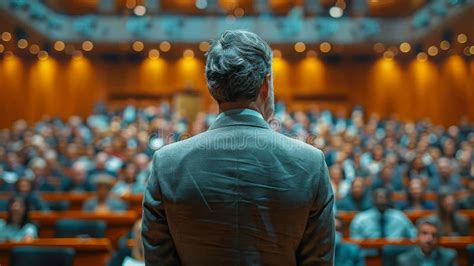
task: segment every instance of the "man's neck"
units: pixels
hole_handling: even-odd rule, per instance
[[[219,113],[220,113],[235,109],[251,109],[256,111],[260,113],[262,113],[256,105],[254,101],[237,101],[235,102],[228,102],[220,103],[219,106]]]

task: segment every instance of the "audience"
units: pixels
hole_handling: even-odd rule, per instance
[[[410,180],[407,193],[407,201],[403,203],[400,209],[406,211],[429,210],[433,210],[434,206],[433,202],[425,200],[425,196],[424,189],[422,179],[415,178]]]
[[[132,230],[133,230],[133,239],[135,244],[131,250],[131,252],[130,256],[126,256],[124,260],[122,265],[125,266],[140,266],[145,265],[144,259],[144,255],[142,242],[141,231],[142,222],[140,218],[135,224]]]
[[[113,193],[119,196],[124,196],[132,194],[137,194],[145,192],[145,184],[137,181],[138,172],[138,168],[136,164],[132,162],[126,165],[119,176],[117,182],[112,189],[112,193]]]
[[[450,266],[454,266],[458,265],[457,260],[457,255],[455,250],[439,247],[440,233],[440,229],[437,221],[429,218],[422,218],[417,223],[417,227],[418,231],[416,236],[417,246],[409,251],[398,256],[397,261],[397,266],[412,266],[427,265]]]
[[[345,197],[349,191],[350,189],[350,182],[347,180],[343,178],[343,171],[340,165],[337,164],[333,165],[329,168],[329,175],[331,179],[331,183],[334,193],[336,200],[338,200]]]
[[[336,234],[335,257],[334,265],[341,266],[365,266],[365,259],[362,251],[360,247],[354,244],[344,242],[342,238],[343,238],[343,233],[345,225],[343,221],[340,217],[336,216],[335,221]]]
[[[370,209],[372,206],[372,204],[369,191],[365,188],[364,179],[360,177],[356,177],[352,182],[351,186],[350,193],[346,195],[346,196],[336,203],[337,209],[339,211],[364,211]]]
[[[335,115],[329,111],[312,108],[306,112],[289,112],[284,104],[280,102],[275,105],[275,130],[323,150],[330,171],[331,183],[335,192],[337,211],[358,211],[350,226],[350,237],[361,239],[385,237],[390,239],[411,238],[416,234],[414,226],[401,211],[430,210],[434,209],[433,203],[425,200],[425,190],[438,193],[441,187],[447,187],[456,194],[442,192],[438,198],[436,216],[429,218],[438,222],[440,227],[433,229],[429,222],[420,225],[417,237],[420,247],[417,256],[428,262],[439,251],[429,251],[424,245],[436,250],[438,238],[434,239],[434,233],[424,232],[435,229],[437,235],[453,236],[469,234],[469,221],[458,213],[456,209],[474,209],[474,126],[464,118],[458,126],[454,125],[447,128],[435,125],[426,119],[413,122],[402,122],[394,116],[383,119],[375,114],[366,116],[362,108],[357,107],[346,117],[342,112]],[[159,105],[142,108],[131,106],[121,109],[109,110],[100,104],[88,118],[71,117],[66,120],[49,117],[30,125],[23,121],[16,121],[11,128],[0,130],[0,191],[9,192],[19,200],[14,208],[8,208],[9,213],[21,213],[23,205],[25,214],[29,210],[48,211],[48,205],[39,197],[41,191],[96,192],[95,196],[84,203],[83,209],[89,211],[111,211],[124,210],[128,207],[119,197],[143,192],[150,171],[149,165],[154,151],[166,145],[207,130],[217,114],[200,112],[193,124],[173,110],[167,102]],[[363,265],[358,248],[343,242],[338,234],[336,254],[350,265]],[[1,224],[0,233],[2,239],[15,238],[24,226],[37,229],[27,222],[19,222],[17,218],[14,226],[6,222]],[[390,193],[407,193],[407,201],[394,206],[390,204]],[[131,254],[129,263],[140,263],[140,256]],[[431,234],[432,240],[422,240],[422,232],[426,235]],[[454,195],[468,195],[458,202]],[[400,259],[409,265],[408,260],[401,255]],[[35,231],[26,237],[37,236]]]
[[[33,188],[32,181],[26,178],[21,177],[21,178],[16,181],[15,186],[14,194],[25,198],[27,203],[29,204],[28,209],[32,211],[48,211],[49,209],[48,205],[42,200],[37,191],[34,191]]]
[[[463,209],[466,210],[470,209],[474,209],[474,176],[471,176],[468,182],[468,195],[460,200],[458,206],[459,204],[459,209]]]
[[[31,223],[29,219],[29,204],[27,199],[23,197],[19,196],[13,196],[8,202],[7,213],[8,211],[7,221],[0,220],[0,240],[21,241],[28,241],[33,239],[38,238],[37,227]]]
[[[127,204],[111,193],[111,189],[113,186],[115,181],[113,177],[106,175],[99,175],[95,177],[95,185],[97,189],[96,196],[84,202],[83,209],[85,211],[105,212],[116,211],[124,211],[128,208]]]
[[[436,213],[432,218],[437,221],[440,226],[440,235],[445,236],[469,236],[470,224],[468,219],[458,213],[456,203],[456,199],[454,195],[449,188],[441,188],[438,195],[437,204],[437,209]]]
[[[383,238],[392,239],[411,238],[415,237],[416,230],[411,221],[407,218],[403,212],[390,207],[390,195],[387,189],[379,188],[373,191],[373,195],[374,207],[366,211],[361,212],[356,215],[352,221],[350,227],[350,237],[354,239],[360,239]]]

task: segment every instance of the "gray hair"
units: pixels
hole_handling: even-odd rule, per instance
[[[207,54],[206,69],[206,75],[208,86],[210,92],[217,102],[232,102],[241,98],[252,99],[256,98],[267,74],[271,74],[272,50],[266,42],[254,33],[242,30],[227,30],[220,35],[212,44]]]

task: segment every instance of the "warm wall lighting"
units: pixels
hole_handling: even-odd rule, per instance
[[[306,45],[302,42],[297,42],[294,46],[295,51],[299,53],[304,52],[306,48]]]
[[[85,51],[91,51],[94,47],[93,43],[90,41],[84,41],[82,44],[82,49]]]
[[[426,53],[422,52],[421,52],[417,54],[417,60],[422,61],[426,61],[428,57]]]
[[[72,58],[74,59],[78,59],[83,57],[83,55],[82,51],[78,50],[75,50],[72,54]]]
[[[29,50],[31,54],[38,54],[40,50],[40,47],[38,45],[34,44],[30,46]]]
[[[136,1],[137,0],[127,0],[126,3],[126,7],[130,9],[134,8],[137,4]]]
[[[165,41],[161,42],[159,47],[161,51],[166,52],[168,52],[171,48],[171,44],[169,42]]]
[[[320,48],[321,52],[326,53],[330,52],[331,48],[331,44],[327,42],[324,42],[320,44]]]
[[[144,46],[143,42],[139,41],[135,41],[132,45],[132,49],[137,52],[139,52],[143,51],[144,47]]]
[[[281,58],[282,56],[282,54],[280,50],[276,49],[274,49],[273,52],[273,57],[276,58]]]
[[[375,44],[374,44],[373,48],[375,52],[380,53],[384,52],[385,48],[383,44],[381,43],[377,43]]]
[[[3,53],[5,49],[4,45],[2,44],[0,44],[0,53]]]
[[[65,45],[64,42],[60,41],[56,41],[54,44],[54,49],[57,51],[63,51],[65,49]]]
[[[443,50],[447,50],[449,49],[451,45],[450,44],[447,40],[444,40],[440,42],[440,48]]]
[[[38,59],[41,60],[47,60],[49,56],[47,52],[45,51],[40,51],[37,56],[38,56]]]
[[[209,51],[208,50],[210,46],[209,42],[204,41],[199,44],[199,49],[203,52]]]
[[[193,50],[189,49],[186,49],[183,53],[183,57],[186,58],[192,58],[194,57],[194,53]]]
[[[428,54],[431,56],[435,56],[437,55],[439,51],[437,47],[435,46],[430,46],[428,49]]]
[[[470,56],[471,55],[470,51],[470,47],[465,47],[463,51],[465,56]]]
[[[234,12],[234,16],[239,17],[240,17],[244,16],[245,12],[243,8],[239,7],[235,9]]]
[[[383,55],[384,58],[387,59],[393,59],[395,55],[393,52],[394,51],[389,50],[387,51],[385,51]]]
[[[12,38],[12,37],[11,33],[7,32],[3,32],[1,36],[1,39],[6,42],[10,41]]]
[[[152,59],[158,59],[160,55],[160,52],[156,49],[151,49],[148,54],[149,58]]]
[[[462,33],[457,36],[457,41],[462,44],[466,43],[468,39],[466,34]]]
[[[317,55],[316,51],[313,50],[309,50],[306,54],[307,57],[317,57]]]
[[[401,52],[406,53],[410,52],[411,48],[411,45],[409,43],[405,42],[404,42],[400,44],[400,48],[399,46]]]

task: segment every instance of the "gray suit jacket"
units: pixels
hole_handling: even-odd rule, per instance
[[[436,262],[436,266],[458,266],[457,259],[457,255],[456,251],[452,249],[442,248],[441,247],[434,250],[435,254],[433,254]],[[419,247],[416,247],[398,256],[397,261],[397,265],[402,266],[418,266],[422,264],[423,260],[422,253]]]
[[[153,165],[143,204],[143,223],[142,232],[146,265],[332,265],[334,258],[334,215],[333,210],[334,198],[323,153],[314,147],[275,132],[260,118],[232,110],[212,124],[209,130],[186,140],[165,146],[154,154]]]

